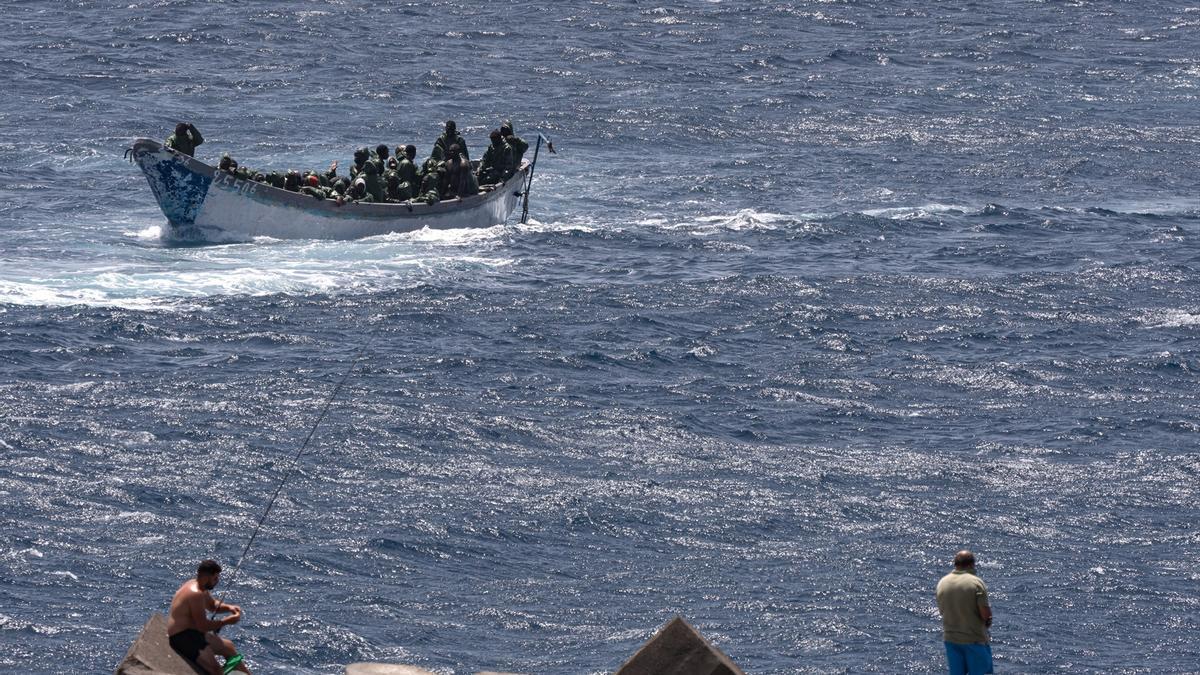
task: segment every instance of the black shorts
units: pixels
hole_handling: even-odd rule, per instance
[[[170,636],[169,641],[170,646],[187,661],[195,663],[200,652],[208,646],[207,636],[197,630],[189,628]]]

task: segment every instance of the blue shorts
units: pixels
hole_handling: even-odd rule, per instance
[[[993,673],[992,651],[990,644],[982,643],[956,643],[945,641],[945,646],[949,671],[949,675],[982,675]]]

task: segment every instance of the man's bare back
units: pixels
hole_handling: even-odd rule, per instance
[[[173,635],[190,628],[202,632],[209,632],[208,622],[206,616],[210,594],[200,588],[198,583],[194,578],[183,583],[173,596],[168,616],[167,629],[168,635]],[[197,609],[203,623],[197,620],[195,614]]]
[[[237,623],[241,618],[241,607],[217,601],[210,593],[219,581],[220,567],[215,561],[207,560],[200,563],[196,578],[184,582],[174,594],[168,614],[167,632],[172,648],[184,658],[196,664],[213,675],[221,675],[223,669],[215,657],[220,654],[228,661],[238,654],[232,642],[216,635],[215,631],[226,625]],[[207,618],[210,613],[230,613],[220,620]],[[238,664],[236,669],[249,673],[243,662]]]

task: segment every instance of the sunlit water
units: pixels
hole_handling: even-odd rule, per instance
[[[174,587],[210,554],[231,566],[337,380],[360,359],[225,597],[247,609],[235,638],[258,673],[335,673],[352,660],[398,661],[449,672],[610,673],[670,617],[681,612],[748,672],[934,672],[944,667],[933,587],[956,548],[974,547],[993,596],[998,671],[1196,672],[1200,667],[1198,343],[1199,7],[1146,3],[691,2],[671,5],[392,3],[8,3],[0,39],[0,603],[0,670],[111,672],[150,613],[164,610]],[[197,156],[277,169],[323,167],[361,145],[415,143],[424,154],[448,117],[456,118],[475,152],[504,117],[531,141],[541,129],[560,151],[539,161],[528,223],[464,232],[419,232],[344,242],[258,240],[189,248],[169,245],[147,184],[121,154],[134,137],[164,138],[179,118],[195,122],[207,137]]]

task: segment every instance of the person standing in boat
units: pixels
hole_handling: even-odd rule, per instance
[[[529,147],[529,143],[524,141],[519,137],[514,134],[511,120],[504,120],[500,128],[500,132],[507,144],[512,148],[513,154],[513,172],[519,169],[523,156]]]
[[[240,606],[223,603],[212,597],[211,592],[218,584],[221,570],[220,564],[213,560],[204,560],[199,564],[195,578],[184,582],[175,593],[168,613],[167,630],[169,644],[181,657],[212,675],[222,675],[223,669],[216,659],[217,654],[225,658],[226,665],[235,664],[235,669],[250,674],[232,642],[216,635],[216,631],[225,626],[237,623],[243,618]],[[222,619],[208,619],[209,612],[216,614],[229,614]]]
[[[167,138],[164,144],[165,146],[190,157],[194,156],[194,152],[196,147],[204,142],[203,138],[195,126],[190,123],[181,122],[176,125],[174,133]]]
[[[440,148],[445,157],[448,153],[449,149],[452,145],[458,145],[461,153],[468,161],[470,158],[466,143],[462,136],[458,134],[455,120],[448,120],[445,124],[445,131],[435,142],[435,147]]]

